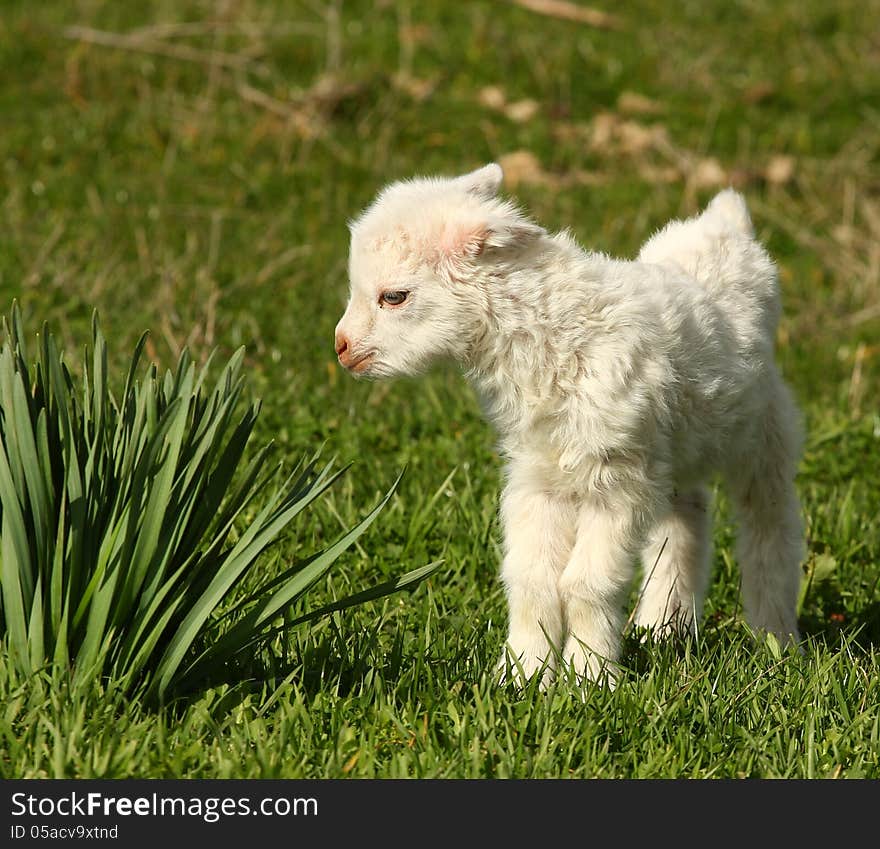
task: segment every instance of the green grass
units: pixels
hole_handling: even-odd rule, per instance
[[[620,29],[605,31],[537,15],[505,2],[435,3],[353,0],[345,3],[211,2],[7,2],[0,17],[0,312],[18,297],[28,327],[47,321],[69,351],[86,343],[93,308],[99,309],[114,374],[144,329],[152,330],[147,355],[168,368],[186,344],[200,362],[216,347],[222,360],[244,344],[249,383],[264,403],[254,439],[275,440],[289,465],[320,445],[354,466],[309,520],[262,565],[268,575],[354,525],[407,465],[398,493],[309,606],[359,590],[368,576],[388,577],[440,558],[445,565],[414,593],[338,615],[285,641],[295,671],[285,679],[221,688],[155,713],[105,683],[60,687],[49,678],[24,680],[0,660],[0,772],[3,776],[212,777],[434,776],[467,777],[880,776],[880,594],[880,406],[880,56],[865,21],[880,16],[879,3],[766,2],[669,4],[645,0],[620,5]],[[810,437],[798,480],[810,538],[800,622],[809,642],[800,659],[753,646],[740,618],[732,530],[722,494],[717,501],[715,576],[699,638],[682,646],[627,643],[624,680],[616,691],[590,690],[583,698],[563,683],[546,693],[499,688],[490,674],[504,638],[505,606],[497,577],[499,458],[471,391],[454,369],[440,369],[423,380],[376,384],[352,381],[335,366],[331,334],[346,299],[347,223],[387,180],[417,173],[456,173],[525,149],[543,168],[538,178],[522,175],[514,192],[545,226],[571,228],[586,245],[627,256],[668,217],[692,212],[716,190],[699,164],[712,157],[746,194],[759,232],[781,265],[785,313],[779,336],[779,360],[804,410]],[[538,113],[521,123],[482,103],[480,91],[500,84],[508,101],[535,100]],[[644,95],[658,107],[654,114],[622,113],[624,91]],[[791,176],[768,180],[768,162],[791,156]],[[608,139],[595,134],[598,113],[618,115]],[[114,33],[117,46],[97,43],[93,31],[64,32],[73,26]],[[638,142],[644,127],[654,127],[654,142]]]

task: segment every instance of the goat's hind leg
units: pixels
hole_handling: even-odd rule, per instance
[[[657,521],[650,532],[649,541],[642,551],[643,575],[641,590],[634,620],[637,625],[652,629],[657,636],[664,636],[696,632],[709,580],[711,553],[711,534],[710,499],[708,491],[701,487],[673,496],[668,512]]]
[[[773,634],[783,642],[798,641],[797,606],[801,576],[801,565],[805,551],[804,529],[794,481],[801,440],[800,428],[795,408],[787,389],[779,379],[776,394],[770,399],[765,417],[758,425],[753,449],[730,474],[731,492],[738,519],[737,557],[741,569],[743,605],[746,619],[754,629]]]

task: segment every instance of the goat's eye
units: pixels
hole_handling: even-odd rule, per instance
[[[380,297],[380,304],[386,304],[390,306],[397,306],[403,304],[407,299],[410,293],[406,291],[388,291],[382,293]]]

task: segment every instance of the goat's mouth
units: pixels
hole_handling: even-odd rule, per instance
[[[363,373],[370,365],[375,357],[375,352],[370,351],[347,363],[343,363],[345,368],[352,373],[357,374]]]

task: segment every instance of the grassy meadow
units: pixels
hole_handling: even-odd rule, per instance
[[[245,347],[249,391],[263,403],[254,438],[290,466],[316,450],[351,469],[262,561],[266,575],[333,540],[372,509],[405,466],[405,475],[391,503],[306,602],[306,610],[437,559],[444,565],[417,589],[282,633],[276,643],[293,671],[267,681],[232,682],[156,711],[104,681],[69,686],[47,675],[25,679],[0,655],[0,777],[578,777],[880,777],[880,40],[866,21],[880,20],[879,0],[743,0],[738,3],[642,0],[610,5],[606,16],[578,16],[573,5],[495,1],[419,3],[402,0],[122,0],[4,0],[0,6],[0,313],[18,299],[31,334],[45,321],[76,362],[97,308],[118,383],[139,335],[149,329],[148,359],[171,368],[185,347],[198,363]],[[732,183],[747,195],[757,230],[780,265],[785,312],[778,338],[778,359],[802,406],[809,435],[798,482],[809,536],[800,614],[805,643],[802,657],[753,643],[741,619],[731,523],[721,491],[715,505],[715,575],[697,639],[661,646],[628,634],[620,687],[577,692],[563,680],[546,692],[497,685],[492,672],[506,631],[497,512],[501,459],[471,389],[452,366],[415,381],[355,382],[336,365],[331,335],[346,301],[347,223],[388,180],[420,173],[458,174],[494,159],[506,166],[506,189],[549,229],[570,228],[585,246],[627,257],[666,219],[693,213],[721,187]]]

